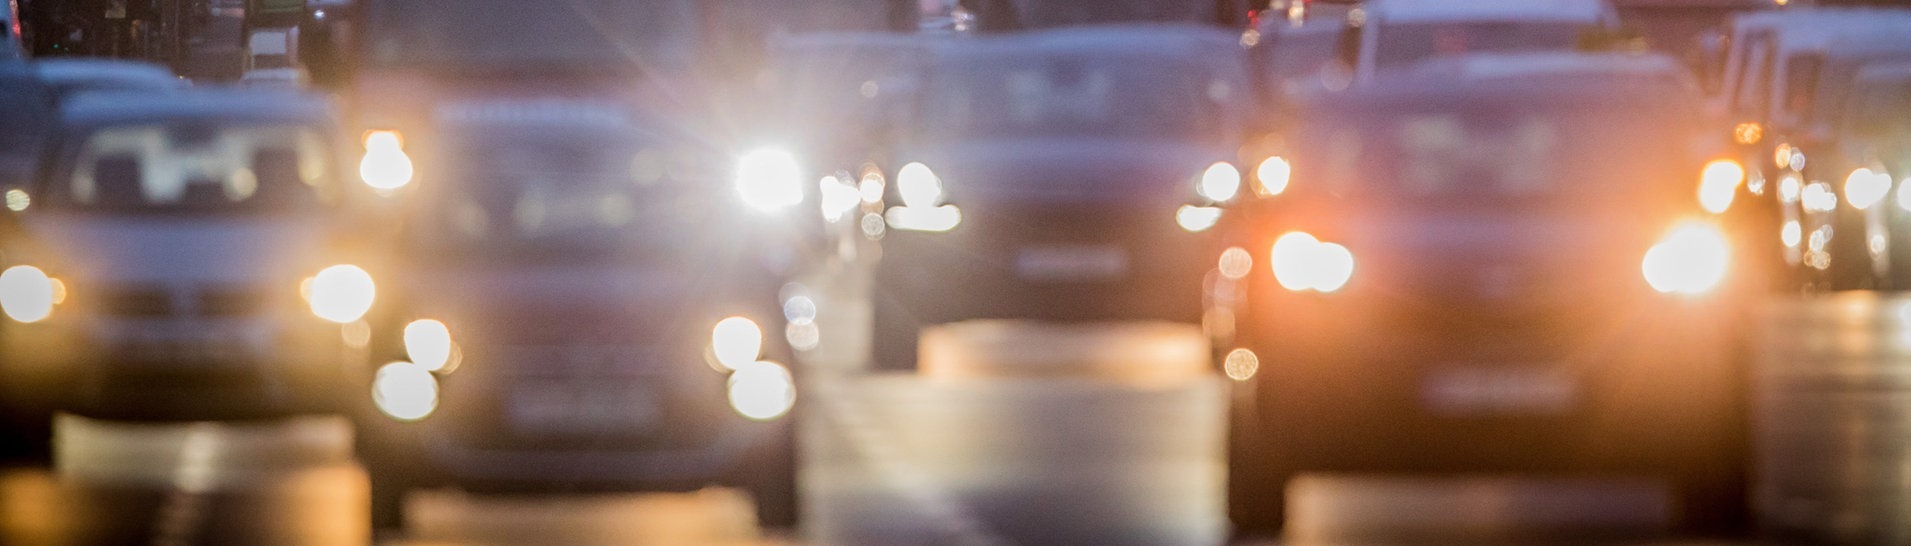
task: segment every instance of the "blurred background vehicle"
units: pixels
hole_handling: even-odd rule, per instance
[[[1368,87],[1318,96],[1302,109],[1292,143],[1293,181],[1286,191],[1240,205],[1261,210],[1234,240],[1253,241],[1222,253],[1220,268],[1238,341],[1218,363],[1239,385],[1234,413],[1231,513],[1243,533],[1267,533],[1283,526],[1287,484],[1305,473],[1420,475],[1499,474],[1645,479],[1680,499],[1673,521],[1700,528],[1727,528],[1743,509],[1743,418],[1735,352],[1737,290],[1755,280],[1731,271],[1729,239],[1697,205],[1695,189],[1706,157],[1687,145],[1702,135],[1696,88],[1673,61],[1664,57],[1547,53],[1459,56],[1377,79]]]
[[[1194,26],[1143,25],[1060,30],[962,42],[940,50],[896,144],[895,161],[906,161],[893,177],[875,280],[875,365],[909,370],[915,363],[918,331],[924,326],[974,319],[1019,319],[1074,322],[1145,320],[1198,321],[1210,229],[1222,214],[1219,206],[1247,190],[1239,151],[1242,128],[1254,114],[1244,57],[1234,35]]]
[[[311,315],[326,305],[370,305],[370,286],[334,288],[312,279],[329,266],[364,273],[350,264],[354,231],[346,214],[352,192],[330,168],[336,129],[323,102],[308,96],[209,91],[191,94],[104,93],[70,101],[64,108],[61,126],[45,150],[45,164],[31,184],[7,187],[7,266],[0,304],[10,321],[4,328],[9,401],[96,417],[136,420],[203,420],[252,418],[334,409],[351,355],[336,324]]]
[[[1846,114],[1869,118],[1872,114],[1852,108],[1851,99],[1859,70],[1866,65],[1911,62],[1911,44],[1885,38],[1892,32],[1847,36],[1816,50],[1799,51],[1784,63],[1773,101],[1778,105],[1771,131],[1789,154],[1806,157],[1794,169],[1789,156],[1780,176],[1782,185],[1787,173],[1804,181],[1799,200],[1803,213],[1801,229],[1804,262],[1819,285],[1835,290],[1865,287],[1890,287],[1895,263],[1891,256],[1905,250],[1896,248],[1904,239],[1890,230],[1895,180],[1887,161],[1895,163],[1903,159],[1888,148],[1892,134],[1855,135],[1839,122]],[[1795,230],[1782,226],[1780,235],[1787,244],[1795,240],[1783,234]],[[1828,191],[1845,206],[1821,197]],[[1773,150],[1774,164],[1779,151]]]
[[[1506,52],[1570,51],[1616,31],[1619,23],[1617,14],[1605,0],[1481,0],[1466,2],[1428,2],[1385,0],[1369,0],[1349,13],[1335,52],[1355,84],[1368,81],[1381,71],[1403,67],[1432,58],[1473,53]]]
[[[56,58],[32,60],[31,65],[46,86],[50,89],[57,104],[82,93],[100,91],[146,91],[159,92],[172,91],[187,87],[187,83],[164,66],[145,62],[94,58]]]

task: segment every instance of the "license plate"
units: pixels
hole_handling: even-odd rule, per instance
[[[1553,415],[1567,412],[1579,401],[1580,387],[1576,375],[1556,366],[1494,366],[1454,368],[1435,371],[1424,378],[1422,385],[1422,400],[1428,409],[1439,414],[1461,416],[1490,415]]]
[[[536,384],[515,386],[507,403],[506,412],[514,428],[525,433],[585,433],[609,430],[641,432],[655,425],[661,413],[658,399],[643,386],[599,385]]]
[[[1025,247],[1017,252],[1014,264],[1016,275],[1022,279],[1036,281],[1071,281],[1109,279],[1123,276],[1128,272],[1129,260],[1127,253],[1123,248],[1112,245],[1074,245],[1067,246]]]

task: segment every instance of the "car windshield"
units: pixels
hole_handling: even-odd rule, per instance
[[[111,126],[84,132],[75,141],[80,143],[69,175],[63,183],[54,185],[58,206],[84,210],[216,213],[303,210],[312,209],[337,201],[339,192],[328,169],[327,144],[320,131],[302,124],[276,123],[237,124],[233,123],[183,122],[179,123]]]
[[[576,66],[613,67],[630,64],[646,69],[682,69],[692,64],[697,37],[697,0],[556,0],[533,2],[518,0],[386,0],[367,3],[370,63],[377,66],[419,67]]]
[[[1124,59],[1096,59],[1057,58],[1034,61],[969,63],[940,73],[928,87],[924,124],[942,138],[961,139],[985,137],[1030,138],[1061,137],[1179,138],[1212,136],[1222,134],[1229,106],[1244,90],[1236,90],[1230,80],[1213,77],[1197,67],[1159,62],[1130,62]]]
[[[1272,90],[1287,94],[1297,93],[1307,88],[1310,83],[1319,81],[1322,68],[1335,60],[1336,32],[1304,31],[1276,35],[1266,61],[1267,82]]]
[[[1683,146],[1670,145],[1665,136],[1689,134],[1670,110],[1615,103],[1514,99],[1495,101],[1446,101],[1363,105],[1316,113],[1305,125],[1298,157],[1319,158],[1315,172],[1323,181],[1323,188],[1335,193],[1415,200],[1493,200],[1497,198],[1577,199],[1638,197],[1639,184],[1662,182],[1678,170]]]
[[[549,258],[556,256],[604,256],[658,230],[649,217],[670,215],[684,204],[675,200],[683,184],[662,181],[668,160],[651,151],[642,151],[629,136],[582,130],[566,135],[535,132],[470,136],[444,143],[459,156],[473,159],[443,174],[461,183],[442,185],[430,201],[412,243],[431,252]]]
[[[1375,51],[1375,67],[1388,68],[1417,63],[1432,58],[1486,52],[1519,52],[1573,50],[1578,46],[1582,34],[1592,26],[1578,22],[1490,22],[1471,21],[1465,22],[1413,23],[1386,24],[1377,29],[1378,45]]]

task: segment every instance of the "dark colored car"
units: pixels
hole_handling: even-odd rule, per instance
[[[6,270],[0,274],[0,306],[9,318],[3,332],[10,380],[67,411],[108,418],[200,420],[255,417],[337,409],[347,363],[358,358],[342,337],[340,325],[363,315],[373,302],[373,281],[360,265],[367,256],[344,243],[359,231],[345,214],[354,194],[334,169],[336,128],[324,101],[306,95],[221,92],[182,94],[101,94],[68,103],[33,184],[6,189]]]
[[[401,226],[391,303],[370,325],[380,367],[370,391],[382,417],[362,428],[374,463],[376,525],[396,525],[402,494],[411,487],[450,484],[474,490],[537,492],[690,490],[716,484],[751,486],[765,525],[788,526],[793,520],[793,464],[788,418],[795,396],[777,291],[802,260],[815,231],[814,180],[805,180],[788,151],[743,151],[736,134],[727,75],[710,71],[713,4],[684,0],[641,3],[593,0],[552,7],[512,1],[395,0],[364,5],[366,35],[352,96],[367,144],[357,172],[388,198]]]
[[[1209,231],[1222,213],[1217,205],[1249,190],[1236,163],[1252,99],[1246,84],[1245,63],[1235,35],[1196,27],[1133,26],[1054,31],[949,44],[929,70],[908,121],[912,128],[897,138],[898,160],[906,162],[894,177],[875,283],[875,356],[878,367],[912,367],[919,330],[924,326],[975,319],[1022,319],[1073,322],[1136,320],[1199,321],[1202,283],[1214,242]]]
[[[1222,253],[1217,298],[1237,333],[1218,365],[1237,382],[1231,448],[1231,512],[1238,529],[1249,534],[1279,531],[1285,522],[1285,485],[1305,473],[1508,474],[1645,479],[1683,497],[1684,523],[1698,526],[1730,519],[1743,510],[1742,412],[1733,342],[1737,287],[1754,281],[1730,271],[1731,241],[1696,204],[1694,188],[1705,156],[1691,151],[1701,129],[1694,85],[1661,75],[1676,68],[1669,59],[1539,54],[1477,56],[1310,99],[1294,127],[1292,184],[1283,193],[1243,203],[1233,240],[1253,241]]]

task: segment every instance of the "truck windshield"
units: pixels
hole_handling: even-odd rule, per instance
[[[1378,43],[1375,53],[1375,66],[1383,69],[1412,64],[1438,57],[1487,52],[1500,53],[1543,51],[1570,51],[1576,48],[1583,33],[1595,26],[1580,22],[1489,22],[1469,21],[1464,22],[1414,23],[1386,24],[1377,30]]]
[[[1211,77],[1198,67],[1157,62],[1129,62],[1125,59],[1049,59],[1017,62],[992,59],[986,62],[966,63],[938,74],[928,86],[925,127],[933,127],[937,138],[1015,137],[1032,138],[1067,137],[1175,138],[1222,136],[1229,105],[1243,98],[1247,90],[1236,88],[1230,80]]]
[[[77,136],[77,154],[63,183],[54,184],[55,206],[72,209],[123,212],[187,212],[211,214],[312,209],[337,200],[339,192],[328,169],[327,147],[319,131],[302,125],[275,123],[239,124],[185,123],[147,124],[102,127]]]
[[[392,67],[489,68],[514,66],[619,68],[633,67],[644,70],[682,70],[693,63],[699,23],[697,0],[555,0],[534,2],[519,0],[386,0],[366,3],[368,28],[367,51],[371,65]]]

